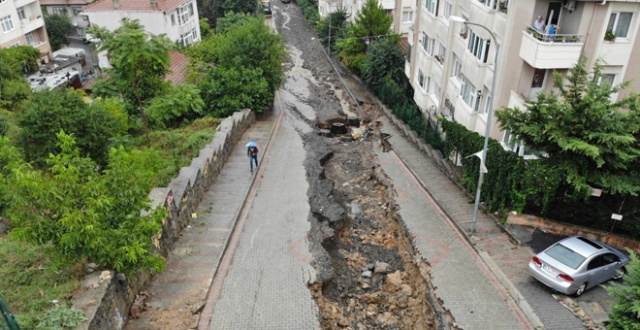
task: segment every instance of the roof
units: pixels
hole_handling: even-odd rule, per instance
[[[404,37],[403,37],[399,40],[398,47],[401,52],[405,57],[409,57],[410,56],[409,51],[410,43],[409,45],[408,38]]]
[[[40,4],[43,6],[60,5],[60,6],[67,5],[83,5],[83,6],[91,3],[91,0],[40,0]]]
[[[187,74],[187,65],[190,59],[185,55],[177,51],[173,51],[169,54],[171,58],[170,73],[166,77],[165,81],[171,81],[175,85],[179,85],[183,84],[186,80]]]
[[[192,0],[155,0],[156,4],[151,4],[152,0],[100,0],[85,7],[82,11],[115,11],[114,2],[119,4],[119,11],[161,11],[167,13],[177,8],[186,3],[190,2]]]

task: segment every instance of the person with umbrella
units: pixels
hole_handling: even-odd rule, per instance
[[[255,162],[256,169],[258,165],[258,157],[257,159],[258,153],[258,148],[256,143],[252,141],[246,144],[247,148],[248,146],[247,152],[250,162],[250,170],[253,171],[253,165]]]

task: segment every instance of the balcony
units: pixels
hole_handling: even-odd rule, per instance
[[[16,0],[15,3],[16,8],[19,8],[27,5],[31,3],[36,2],[36,0]]]
[[[539,33],[531,27],[527,27],[523,33],[519,56],[533,67],[541,69],[560,69],[572,67],[579,59],[584,42],[583,36],[571,34],[557,34],[551,35]]]
[[[23,34],[25,34],[29,32],[31,32],[39,28],[44,27],[45,23],[44,20],[41,15],[37,15],[39,16],[31,16],[28,18],[20,21],[20,23],[22,30]]]

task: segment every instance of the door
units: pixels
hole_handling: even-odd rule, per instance
[[[546,76],[547,70],[545,69],[540,69],[534,68],[534,72],[532,80],[531,87],[529,94],[529,98],[533,101],[537,101],[537,97],[539,92],[541,92],[544,88],[544,87],[546,80]]]
[[[550,2],[548,8],[546,19],[546,24],[547,28],[550,24],[558,24],[561,8],[561,2]]]

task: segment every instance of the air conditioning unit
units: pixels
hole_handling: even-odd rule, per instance
[[[575,10],[576,0],[563,0],[561,5],[570,11],[571,11]]]

